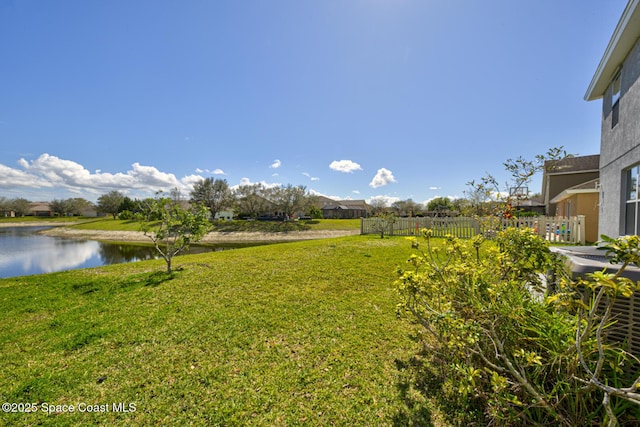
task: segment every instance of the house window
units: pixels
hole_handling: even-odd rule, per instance
[[[619,120],[620,97],[621,93],[621,82],[620,84],[621,77],[621,73],[622,72],[618,71],[615,76],[612,83],[613,86],[612,91],[612,128],[616,126]]]
[[[637,165],[627,170],[626,175],[626,191],[625,214],[625,234],[638,234],[640,231],[640,223],[639,206],[640,202],[638,188],[638,177],[640,174],[640,166]]]

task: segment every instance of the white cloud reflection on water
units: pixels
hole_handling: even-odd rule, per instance
[[[22,275],[46,273],[76,268],[98,266],[103,264],[100,254],[100,243],[96,241],[68,240],[39,235],[34,233],[42,227],[11,227],[0,229],[0,277],[10,277]]]

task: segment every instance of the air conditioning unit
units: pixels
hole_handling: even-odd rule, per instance
[[[640,358],[640,292],[636,292],[629,297],[617,297],[612,310],[612,319],[616,323],[607,329],[607,338],[613,342],[627,343],[627,351],[635,356]],[[550,250],[562,256],[566,267],[572,278],[584,278],[589,273],[606,270],[611,273],[616,273],[620,266],[609,262],[604,251],[598,249],[594,246],[586,247],[551,247]],[[628,266],[621,276],[627,277],[636,282],[640,281],[640,269],[636,266]]]

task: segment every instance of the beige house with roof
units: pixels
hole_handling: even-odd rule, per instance
[[[557,202],[555,198],[567,189],[592,181],[599,178],[599,155],[582,156],[568,157],[558,161],[549,161],[545,162],[542,183],[542,196],[545,207],[546,214],[550,216],[557,216],[561,215],[557,211]],[[573,212],[570,216],[576,216]]]
[[[555,215],[568,218],[581,215],[585,217],[585,240],[588,242],[595,242],[599,239],[598,230],[599,204],[599,197],[600,185],[599,178],[565,189],[549,202],[555,206]]]
[[[324,201],[321,210],[324,218],[329,219],[353,219],[367,217],[370,208],[364,200],[339,200],[337,201],[329,199]]]

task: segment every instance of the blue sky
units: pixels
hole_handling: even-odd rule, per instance
[[[193,182],[205,177],[225,178],[231,186],[248,183],[305,185],[311,192],[337,198],[427,201],[437,196],[464,196],[467,182],[491,172],[504,182],[503,161],[520,156],[529,158],[561,145],[570,153],[583,155],[599,153],[601,102],[584,102],[583,97],[627,0],[522,1],[504,0],[249,0],[245,1],[165,0],[0,0],[0,196],[43,200],[72,197],[92,199],[115,188],[136,197],[178,186],[187,194]],[[538,179],[531,190],[540,191]]]

